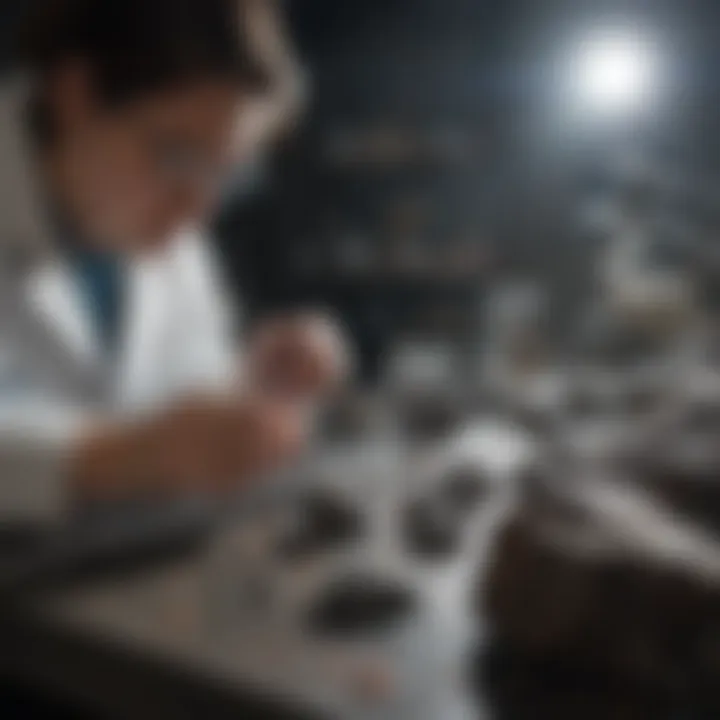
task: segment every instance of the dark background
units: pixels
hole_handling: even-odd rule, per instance
[[[655,0],[620,2],[559,0],[366,0],[361,2],[297,0],[288,4],[297,43],[313,77],[313,103],[299,135],[283,149],[258,196],[227,211],[220,227],[233,275],[253,310],[315,300],[337,307],[349,323],[362,350],[368,376],[376,373],[384,352],[396,337],[450,330],[465,336],[477,325],[484,292],[501,277],[539,275],[554,287],[557,308],[553,316],[562,326],[567,310],[586,291],[597,242],[578,217],[585,197],[614,183],[614,161],[635,148],[659,164],[663,178],[674,182],[660,199],[670,233],[689,232],[701,242],[713,242],[719,226],[720,148],[717,132],[720,46],[720,4],[710,1]],[[668,104],[643,125],[615,128],[609,133],[578,137],[561,129],[545,134],[541,119],[557,83],[552,64],[556,46],[563,37],[619,17],[662,34],[672,74],[667,79]],[[389,260],[379,260],[374,271],[350,274],[333,271],[331,253],[347,236],[358,237],[387,256],[408,225],[412,241],[434,256],[436,271],[420,275],[388,271]],[[437,157],[407,158],[373,164],[333,162],[331,148],[338,134],[372,132],[379,128],[407,137],[411,132],[444,148]],[[443,259],[469,251],[474,247],[473,273],[440,272]]]

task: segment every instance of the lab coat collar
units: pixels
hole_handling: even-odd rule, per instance
[[[19,74],[4,83],[0,93],[0,282],[6,291],[12,289],[23,299],[20,308],[32,315],[33,332],[46,336],[38,339],[38,346],[55,347],[54,356],[67,355],[69,362],[79,363],[88,372],[99,365],[100,348],[89,312],[57,247],[43,194],[39,185],[40,174],[28,127],[28,109],[33,93],[33,82],[29,76]]]

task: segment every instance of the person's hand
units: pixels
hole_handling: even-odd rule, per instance
[[[244,479],[272,470],[292,457],[301,447],[303,436],[303,418],[290,407],[259,400],[248,400],[240,402],[192,400],[180,405],[158,420],[140,440],[141,450],[144,443],[146,449],[144,453],[154,474],[162,481],[192,488],[233,486]]]
[[[71,485],[81,498],[102,499],[127,494],[150,492],[168,493],[231,490],[251,478],[274,469],[291,458],[301,448],[305,431],[303,419],[292,407],[254,399],[232,402],[210,398],[188,400],[155,418],[141,424],[110,427],[85,439],[75,448],[70,465]]]
[[[269,320],[260,325],[252,337],[249,344],[246,380],[262,393],[293,402],[321,399],[339,386],[346,378],[350,369],[349,353],[341,330],[333,321],[326,317],[309,313]]]

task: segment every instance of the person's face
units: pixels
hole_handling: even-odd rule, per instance
[[[60,189],[72,206],[70,210],[87,235],[109,248],[133,252],[153,249],[163,245],[184,224],[201,219],[210,208],[217,189],[230,161],[230,145],[235,134],[242,97],[237,86],[229,81],[197,81],[142,97],[118,107],[107,108],[95,100],[89,83],[85,82],[82,73],[71,74],[56,89],[54,104],[58,117],[59,162],[66,166],[61,174],[65,188]]]

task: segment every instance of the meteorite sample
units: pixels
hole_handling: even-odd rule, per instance
[[[404,544],[410,555],[417,558],[434,561],[451,559],[460,551],[462,536],[462,529],[457,512],[452,511],[431,496],[410,501],[402,514],[402,529]]]
[[[446,437],[455,431],[464,417],[465,413],[462,403],[456,398],[437,395],[419,395],[403,399],[399,408],[399,412],[401,424],[410,439],[419,442],[439,440]]]
[[[411,616],[415,608],[416,599],[412,589],[387,579],[361,574],[355,574],[342,577],[332,582],[321,595],[315,605],[311,607],[308,616],[308,626],[313,634],[336,637],[359,637],[384,633],[393,629]]]
[[[720,633],[720,544],[691,521],[640,487],[637,480],[598,476],[576,478],[574,483],[545,486],[545,492],[554,493],[554,502],[535,503],[522,498],[498,537],[492,554],[494,558],[479,587],[480,611],[486,614],[498,637],[517,652],[608,675],[624,682],[681,692],[702,692],[717,685],[720,674],[718,653],[710,651]]]
[[[318,490],[309,492],[298,498],[292,510],[290,525],[282,534],[276,548],[277,556],[287,560],[303,560],[320,553],[347,545],[362,538],[365,530],[364,519],[360,510],[347,499],[329,490],[325,491]]]
[[[477,508],[482,502],[490,488],[490,481],[480,469],[475,467],[459,467],[450,471],[442,480],[437,494],[439,500],[452,510],[460,514],[471,512]]]

